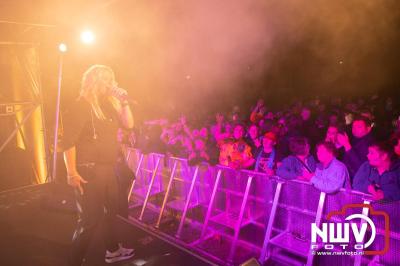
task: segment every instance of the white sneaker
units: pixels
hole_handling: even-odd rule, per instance
[[[108,263],[112,263],[120,261],[129,259],[133,257],[134,255],[134,249],[123,248],[121,244],[119,244],[119,248],[117,251],[113,252],[106,251],[105,262]]]

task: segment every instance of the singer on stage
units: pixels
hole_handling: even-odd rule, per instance
[[[129,105],[126,91],[118,87],[112,69],[103,65],[92,65],[83,75],[79,97],[63,116],[63,134],[61,138],[60,147],[64,153],[64,157],[68,178],[68,185],[74,186],[79,213],[77,227],[73,235],[71,251],[69,261],[70,265],[81,265],[94,232],[97,226],[104,216],[105,227],[104,238],[106,247],[105,262],[110,263],[131,258],[134,254],[133,249],[123,248],[117,237],[115,222],[117,210],[118,191],[117,182],[114,171],[114,167],[119,146],[115,136],[119,126],[128,129],[133,128],[133,117]]]

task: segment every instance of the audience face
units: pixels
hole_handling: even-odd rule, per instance
[[[270,112],[269,112],[265,115],[265,119],[272,120],[274,119],[274,113]]]
[[[289,148],[292,154],[296,156],[302,156],[307,157],[309,154],[310,150],[310,146],[308,142],[305,138],[297,137],[295,137],[289,141]]]
[[[200,132],[200,136],[203,138],[207,139],[208,137],[208,129],[206,127],[202,127],[204,128],[201,128]]]
[[[258,136],[258,127],[255,125],[251,125],[248,131],[249,135],[251,139],[256,139]]]
[[[301,111],[301,116],[304,121],[305,121],[309,120],[311,116],[311,112],[310,109],[306,108],[303,108]]]
[[[338,116],[335,114],[333,114],[329,116],[329,124],[333,125],[336,124],[337,124],[338,120]]]
[[[234,122],[238,122],[239,120],[239,116],[236,112],[234,115],[233,113],[232,120]]]
[[[257,106],[263,106],[264,104],[264,100],[262,99],[258,99],[257,104]]]
[[[185,125],[187,121],[186,118],[186,116],[181,116],[179,120],[182,125]]]
[[[269,138],[265,137],[263,137],[263,145],[264,151],[267,151],[268,152],[272,150],[276,144],[277,143]]]
[[[196,138],[194,137],[199,137],[200,135],[200,133],[198,129],[194,129],[192,132],[193,137]]]
[[[374,167],[378,167],[382,165],[388,158],[388,154],[381,151],[376,147],[375,146],[371,146],[368,148],[368,152],[367,156],[369,164]]]
[[[201,139],[196,139],[194,142],[195,149],[198,151],[204,151],[205,149],[205,142]]]
[[[234,130],[233,135],[236,140],[242,139],[244,135],[244,130],[243,126],[239,125],[235,126]]]
[[[175,129],[176,132],[180,132],[183,128],[182,124],[178,123],[179,124],[176,124],[174,129]]]
[[[400,115],[396,121],[395,126],[395,130],[399,132],[400,132]]]
[[[222,114],[218,113],[216,116],[216,120],[217,124],[219,124],[223,123],[224,119],[224,116]]]
[[[336,143],[337,141],[337,136],[339,132],[337,127],[333,126],[329,126],[326,133],[325,141],[333,143]]]
[[[346,125],[348,125],[352,124],[353,120],[353,115],[352,113],[348,113],[346,114],[345,115],[345,121]]]
[[[264,125],[265,123],[265,120],[264,119],[260,119],[259,123],[258,124],[261,129]]]
[[[357,138],[361,138],[368,134],[371,130],[371,127],[367,125],[365,121],[361,120],[354,120],[352,126],[352,132],[353,136]]]
[[[182,143],[183,145],[186,149],[186,150],[190,150],[188,151],[192,150],[193,146],[191,140],[188,138],[184,138],[182,141],[184,142]]]
[[[398,140],[397,138],[397,143],[394,148],[394,151],[397,156],[400,157],[400,137]]]
[[[318,145],[317,150],[317,157],[319,161],[323,164],[327,164],[327,163],[331,162],[334,157],[334,156],[331,152],[331,151],[327,149],[324,145]]]

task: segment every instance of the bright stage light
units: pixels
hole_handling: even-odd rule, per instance
[[[95,37],[94,33],[88,30],[86,30],[81,33],[81,41],[86,44],[92,44],[94,42],[95,38]]]
[[[64,53],[67,51],[67,45],[64,43],[60,43],[58,48],[60,49],[58,50]]]

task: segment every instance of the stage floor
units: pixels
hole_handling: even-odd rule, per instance
[[[73,209],[71,190],[65,185],[54,185],[47,184],[27,187],[0,193],[0,266],[19,266],[23,265],[36,266],[66,266],[66,258],[72,233],[76,222],[76,215]],[[157,238],[126,222],[119,220],[118,225],[123,243],[127,246],[136,248],[136,255],[131,260],[118,263],[108,264],[104,263],[104,246],[100,232],[96,234],[89,249],[84,266],[118,265],[161,265],[165,266],[180,265],[200,266],[209,264]]]

